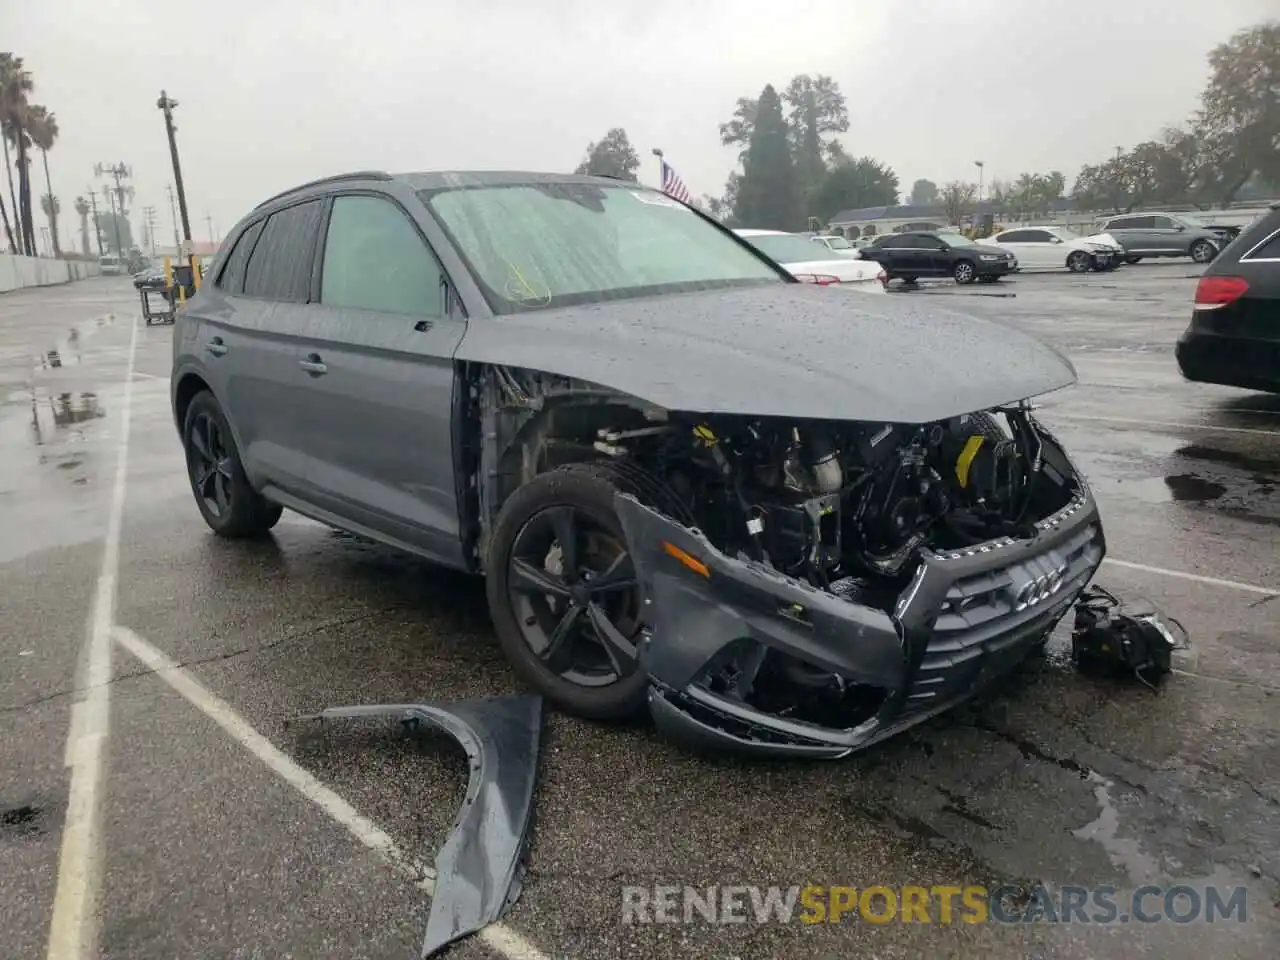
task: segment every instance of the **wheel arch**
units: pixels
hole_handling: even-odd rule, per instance
[[[245,458],[245,449],[236,425],[232,418],[228,409],[207,379],[198,370],[184,370],[177,376],[172,389],[172,405],[176,429],[185,444],[183,431],[188,410],[195,397],[200,393],[207,391],[218,404],[231,431],[232,438],[240,455],[242,466],[252,486],[257,489],[258,485],[256,472],[252,466]]]

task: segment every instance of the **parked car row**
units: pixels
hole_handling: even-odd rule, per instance
[[[847,250],[821,242],[815,243],[794,234],[774,230],[740,229],[734,232],[756,249],[779,264],[799,280],[822,285],[835,285],[865,293],[882,293],[889,277],[879,263],[860,257],[851,247]],[[842,238],[826,237],[822,240],[837,240]]]

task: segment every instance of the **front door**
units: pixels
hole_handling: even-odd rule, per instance
[[[1048,269],[1064,267],[1066,260],[1065,245],[1057,241],[1047,230],[1023,229],[1007,232],[1000,237],[999,246],[1013,254],[1022,268]]]
[[[454,394],[453,354],[465,331],[465,320],[453,310],[443,270],[411,217],[390,197],[378,194],[353,194],[334,197],[319,262],[318,303],[309,307],[305,323],[294,342],[296,367],[311,382],[305,420],[306,447],[310,456],[309,479],[319,508],[452,564],[460,561],[461,553],[451,425]]]

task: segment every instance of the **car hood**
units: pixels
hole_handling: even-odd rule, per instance
[[[952,248],[958,253],[970,251],[979,255],[1015,256],[1014,252],[999,245],[991,244],[975,244],[971,246]]]
[[[789,283],[742,289],[700,291],[471,320],[455,355],[460,360],[516,366],[592,382],[673,410],[712,413],[922,423],[1022,400],[1073,384],[1077,375],[1068,358],[1038,339],[1003,324],[937,308],[918,296],[848,297],[817,285]]]

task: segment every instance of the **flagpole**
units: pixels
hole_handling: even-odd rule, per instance
[[[652,154],[659,159],[659,172],[658,185],[660,190],[662,190],[664,185],[663,170],[664,158],[664,153],[662,149],[658,148],[652,148]]]

